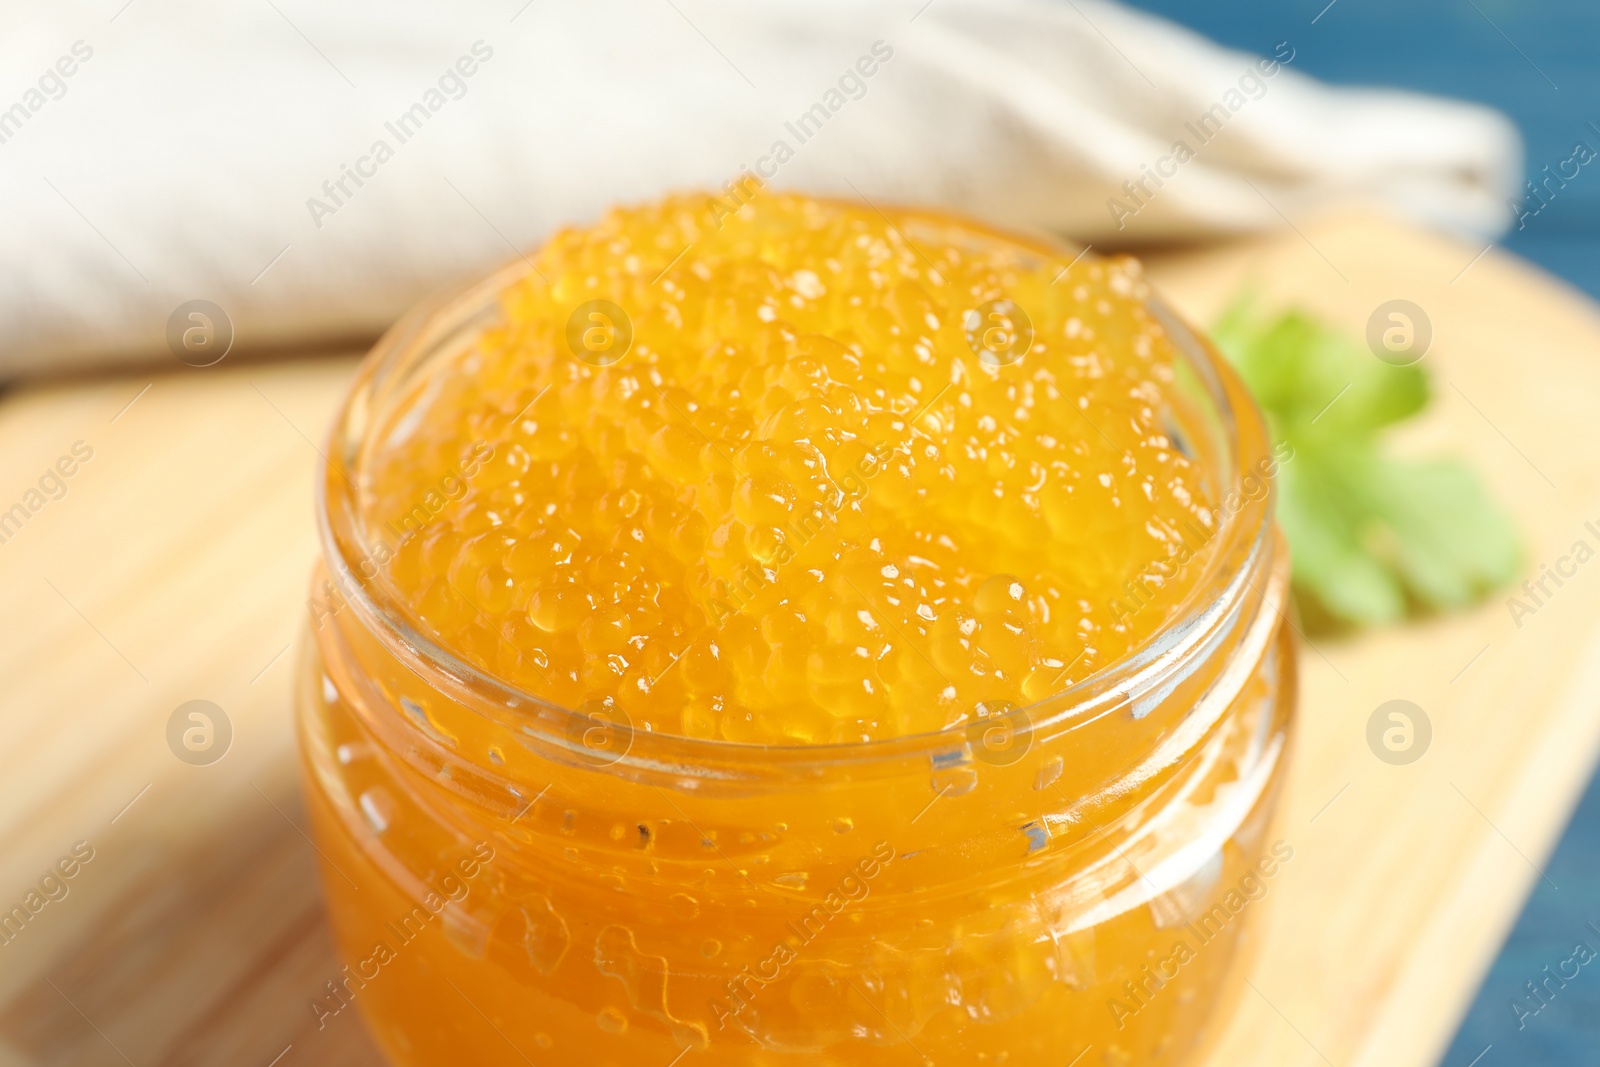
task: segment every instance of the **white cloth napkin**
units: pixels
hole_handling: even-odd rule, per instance
[[[1102,0],[455,0],[450,4],[289,0],[66,0],[0,15],[0,190],[0,376],[153,355],[168,360],[168,319],[182,302],[207,298],[231,318],[237,350],[371,336],[418,298],[534,247],[559,226],[590,221],[609,206],[684,188],[716,188],[760,167],[778,188],[952,208],[1010,227],[1051,230],[1083,241],[1126,244],[1268,227],[1338,199],[1360,197],[1445,227],[1489,236],[1505,228],[1522,167],[1516,131],[1499,115],[1478,107],[1399,93],[1327,88],[1295,70],[1304,42],[1269,43],[1259,57],[1224,50],[1161,20]]]

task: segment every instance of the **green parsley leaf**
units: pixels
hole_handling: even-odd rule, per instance
[[[1227,311],[1213,332],[1213,340],[1237,369],[1266,414],[1274,441],[1287,441],[1294,455],[1279,468],[1277,516],[1291,547],[1294,587],[1304,616],[1313,623],[1370,626],[1396,622],[1410,613],[1459,609],[1509,581],[1520,571],[1522,555],[1515,527],[1470,467],[1454,459],[1415,460],[1389,454],[1381,431],[1422,411],[1430,398],[1428,376],[1420,365],[1397,367],[1377,359],[1357,340],[1329,328],[1302,311],[1290,310],[1273,317],[1262,314],[1249,294]]]

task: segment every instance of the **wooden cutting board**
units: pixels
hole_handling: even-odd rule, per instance
[[[0,954],[0,1065],[378,1065],[379,1057],[350,1013],[318,1032],[306,1001],[336,971],[298,796],[289,709],[292,652],[315,551],[310,490],[323,431],[355,364],[350,354],[29,385],[0,398],[0,511],[21,500],[52,469],[73,471],[0,552],[0,911],[20,902],[75,846],[89,858]],[[1419,1067],[1435,1062],[1558,836],[1600,748],[1600,565],[1584,567],[1518,627],[1502,596],[1469,613],[1303,649],[1302,723],[1279,833],[1296,850],[1260,910],[1258,958],[1213,1062],[1230,1067]],[[1368,215],[1345,215],[1239,243],[1148,257],[1151,273],[1177,307],[1205,323],[1248,281],[1273,302],[1296,302],[1359,334],[1379,303],[1409,298],[1431,315],[1436,403],[1405,444],[1465,454],[1482,470],[1526,532],[1531,570],[1556,563],[1578,539],[1600,547],[1600,463],[1592,428],[1600,384],[1600,317],[1585,299],[1497,250],[1487,252]],[[177,705],[200,698],[222,706],[234,729],[227,757],[206,767],[181,763],[167,746],[167,722]],[[1398,767],[1377,759],[1365,738],[1372,711],[1391,698],[1415,701],[1432,721],[1432,745],[1420,762]]]

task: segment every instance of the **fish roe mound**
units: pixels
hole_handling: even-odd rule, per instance
[[[739,742],[793,744],[856,742],[928,732],[1048,696],[1121,658],[1162,627],[1201,567],[1173,567],[1217,527],[1212,488],[1171,435],[1176,345],[1146,305],[1147,287],[1135,262],[1056,253],[949,217],[755,190],[741,206],[693,195],[611,212],[595,226],[558,233],[502,296],[502,320],[426,380],[393,422],[360,487],[369,537],[395,547],[382,579],[422,629],[465,659],[557,705],[625,715],[637,729]]]

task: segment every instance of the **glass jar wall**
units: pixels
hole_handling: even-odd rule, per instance
[[[319,491],[324,549],[299,667],[298,711],[308,802],[334,929],[347,966],[312,1007],[322,1019],[357,1010],[395,1064],[874,1064],[1187,1063],[1226,1008],[1255,910],[1293,851],[1269,833],[1291,734],[1295,666],[1285,627],[1287,563],[1266,487],[1274,462],[1256,409],[1206,345],[1153,303],[1184,358],[1169,422],[1220,501],[1217,526],[1194,551],[1198,575],[1154,636],[1124,658],[1035,704],[989,706],[985,716],[933,733],[827,745],[759,745],[638,729],[611,703],[564,708],[509,683],[427,632],[381,579],[387,549],[364,521],[363,472],[383,456],[398,417],[503,314],[497,297],[528,268],[521,262],[397,326],[370,356],[335,426]]]

